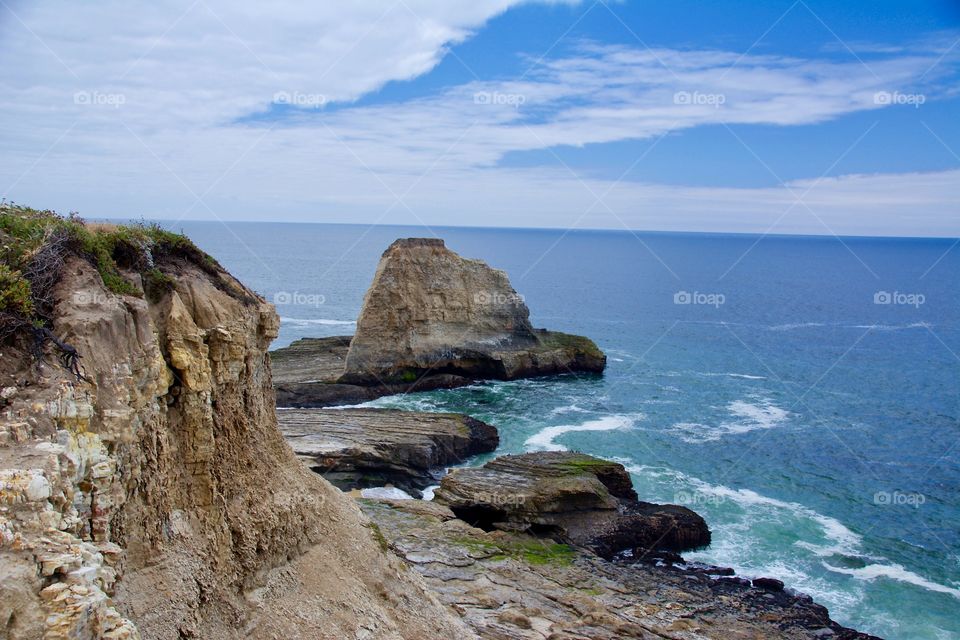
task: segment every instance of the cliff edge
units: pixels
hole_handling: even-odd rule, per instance
[[[0,371],[0,636],[7,638],[334,638],[473,637],[472,633],[425,589],[420,578],[385,550],[383,538],[352,500],[300,464],[278,431],[267,348],[279,328],[274,310],[181,236],[147,228],[101,228],[20,207],[4,206],[0,213],[5,292],[33,292],[34,300],[3,298],[4,338]],[[48,284],[36,279],[40,257],[57,271]]]

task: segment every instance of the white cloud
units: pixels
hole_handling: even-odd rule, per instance
[[[877,91],[934,91],[933,85],[913,86],[940,54],[895,54],[868,64],[701,51],[582,44],[570,54],[541,61],[522,78],[500,82],[476,81],[406,102],[360,107],[351,102],[393,80],[408,80],[431,70],[451,46],[515,3],[510,0],[322,3],[305,12],[297,3],[157,3],[144,7],[120,3],[46,3],[13,7],[17,17],[0,9],[0,118],[16,125],[1,131],[0,186],[16,201],[109,216],[257,218],[445,224],[484,224],[766,231],[810,184],[764,189],[720,189],[637,184],[577,176],[561,166],[509,170],[499,165],[509,152],[650,138],[706,124],[803,125],[886,106],[875,101]],[[928,175],[852,176],[819,182],[798,204],[776,224],[775,232],[917,233],[912,216],[922,211],[940,219],[924,219],[923,233],[958,235],[956,171]],[[282,119],[250,120],[265,113],[278,95],[305,106]],[[321,99],[335,108],[308,108]]]

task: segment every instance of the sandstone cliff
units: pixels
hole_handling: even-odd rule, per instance
[[[110,290],[88,256],[68,254],[52,294],[52,332],[77,349],[86,381],[53,363],[37,368],[32,361],[29,340],[15,338],[0,347],[0,636],[7,638],[395,638],[472,637],[471,633],[424,589],[420,578],[383,549],[383,538],[349,498],[298,463],[278,431],[267,348],[279,325],[274,309],[196,251],[150,257],[149,280],[136,270],[118,272],[140,293],[120,296]]]
[[[440,239],[412,238],[397,240],[383,254],[372,284],[366,295],[354,336],[347,354],[342,382],[381,384],[416,381],[426,375],[449,374],[471,378],[511,379],[536,375],[576,372],[602,372],[606,358],[593,342],[582,337],[534,329],[529,320],[529,311],[522,297],[513,289],[505,273],[491,268],[481,261],[465,259],[446,248]]]

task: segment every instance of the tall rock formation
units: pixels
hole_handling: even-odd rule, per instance
[[[268,346],[279,328],[275,310],[215,265],[181,256],[157,257],[149,273],[160,292],[134,272],[122,274],[152,296],[112,294],[91,262],[71,254],[55,291],[53,331],[77,349],[87,382],[52,363],[37,370],[25,343],[3,345],[0,375],[0,637],[13,639],[174,638],[432,638],[473,637],[462,623],[425,590],[420,579],[385,550],[383,538],[349,498],[300,464],[277,430]]]
[[[507,379],[568,372],[602,372],[606,356],[587,338],[532,328],[524,299],[511,286],[506,274],[478,260],[467,260],[446,248],[442,239],[409,238],[397,240],[385,251],[364,301],[354,337],[350,345],[341,382],[359,384],[390,384],[413,382],[425,376],[446,374],[479,379]]]

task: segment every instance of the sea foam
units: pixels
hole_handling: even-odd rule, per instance
[[[547,427],[527,439],[525,444],[528,449],[550,451],[566,451],[567,447],[553,441],[558,437],[568,432],[599,431],[607,431],[631,428],[639,417],[636,413],[632,415],[612,415],[574,425],[563,425]]]

